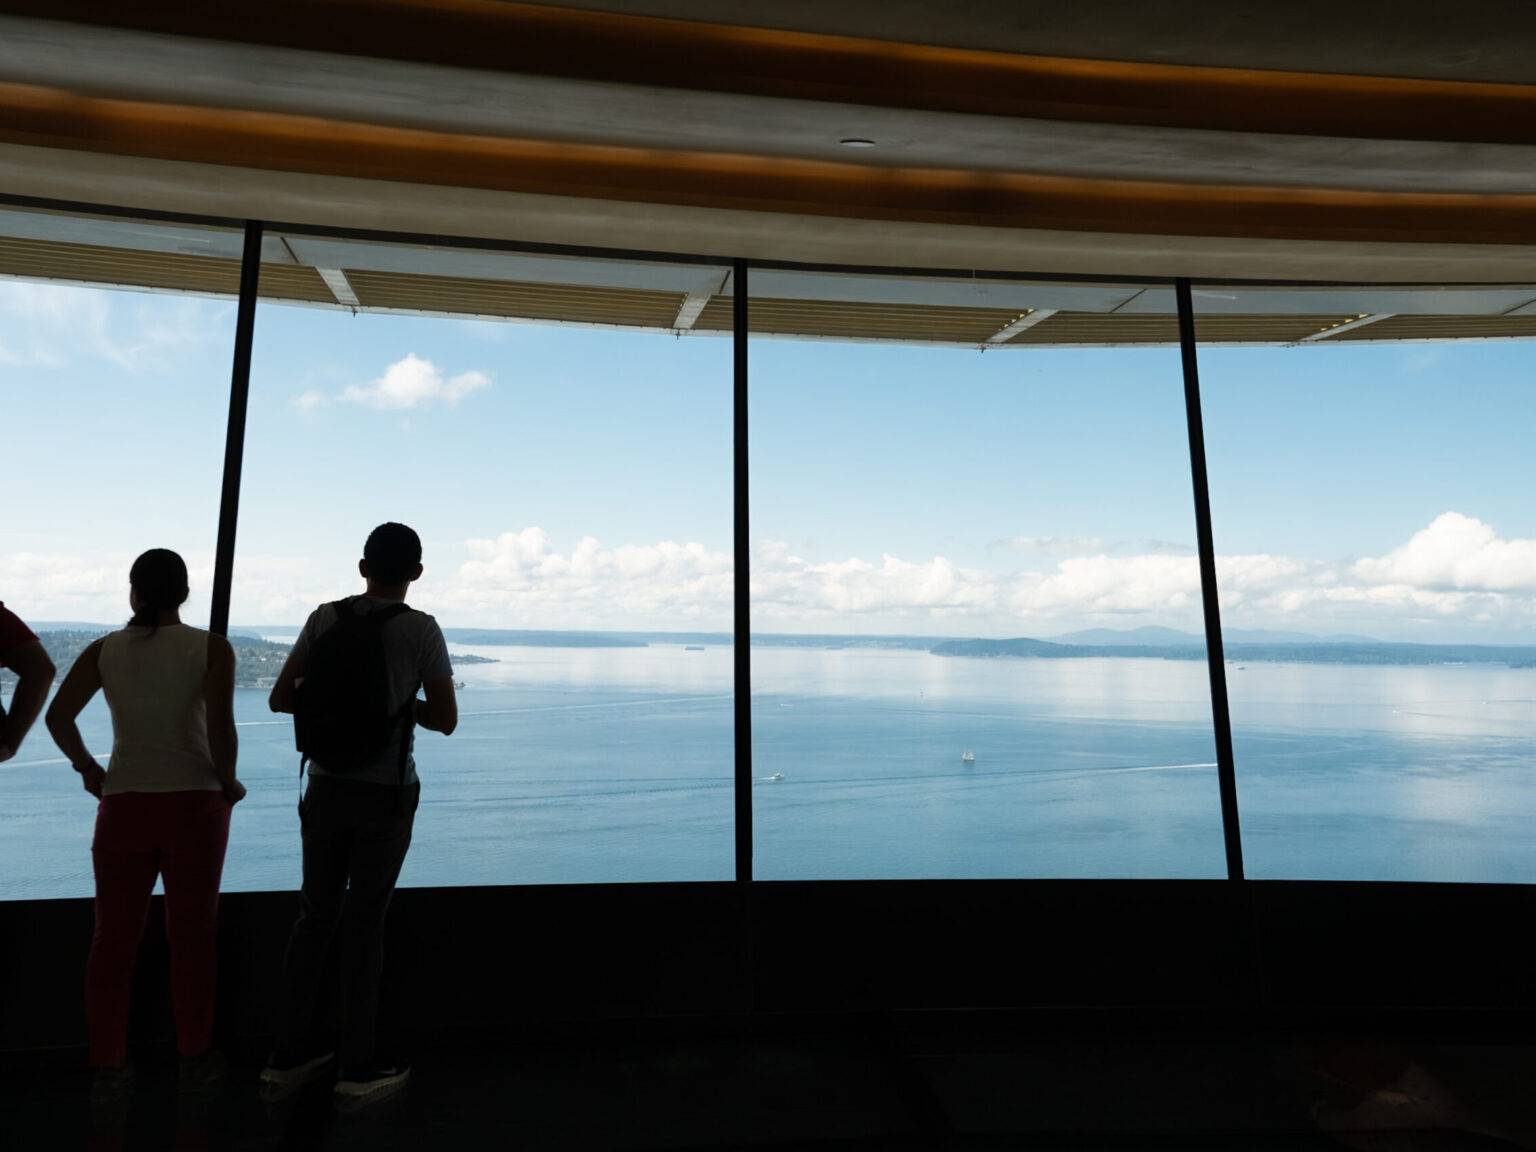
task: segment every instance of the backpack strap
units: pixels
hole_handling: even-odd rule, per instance
[[[401,729],[398,760],[399,786],[399,800],[403,814],[403,791],[411,751],[412,733],[414,726],[414,697],[404,704],[394,720],[395,727]],[[366,619],[380,629],[391,619],[415,610],[403,601],[367,613]]]
[[[396,727],[401,729],[398,761],[399,785],[403,789],[411,748],[411,731],[414,726],[414,698],[405,703],[392,721]],[[402,601],[372,611],[364,617],[380,631],[388,621],[396,617],[415,610]]]
[[[398,773],[397,798],[400,816],[404,816],[404,789],[406,785],[407,768],[410,761],[413,746],[415,722],[414,717],[415,700],[414,696],[404,704],[397,722],[400,728],[400,747],[398,759]]]
[[[364,617],[375,622],[380,626],[399,615],[414,611],[409,605],[402,601],[391,604],[383,608],[375,609]]]
[[[351,620],[380,626],[397,616],[415,610],[403,601],[394,602],[382,607],[363,613],[352,611],[353,605],[364,597],[360,595],[345,598],[330,604],[339,622],[343,620]]]

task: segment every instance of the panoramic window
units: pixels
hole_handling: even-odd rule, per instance
[[[1488,337],[1536,337],[1536,288],[1453,290],[1196,288],[1200,366],[1246,872],[1258,878],[1530,882],[1536,879],[1536,850],[1528,835],[1536,810],[1529,774],[1536,734],[1536,511],[1528,495],[1536,478],[1529,431],[1536,419],[1531,342]],[[1222,342],[1269,341],[1253,347],[1221,347]]]
[[[231,620],[240,666],[241,772],[252,792],[233,829],[226,888],[289,888],[298,884],[297,757],[290,719],[267,711],[268,687],[299,630],[316,606],[364,591],[356,566],[369,530],[383,521],[405,522],[422,537],[424,574],[407,599],[442,625],[458,690],[459,728],[448,738],[418,728],[415,755],[423,795],[401,883],[415,886],[724,879],[732,875],[731,390],[725,269],[363,243],[284,234],[281,262],[263,267],[263,296],[305,276],[314,300],[264,299],[258,310]]]
[[[191,596],[182,613],[187,623],[207,627],[219,504],[242,235],[228,230],[0,208],[0,394],[11,495],[5,500],[0,599],[33,627],[63,674],[86,644],[129,619],[128,572],[134,557],[153,546],[179,551],[189,567]],[[0,899],[70,897],[92,892],[90,845],[96,806],[39,721],[16,757],[3,764],[8,818],[0,846]],[[78,721],[88,747],[104,764],[111,750],[111,726],[105,703],[99,693]],[[0,671],[0,693],[9,705],[14,678]]]
[[[935,877],[1210,877],[1225,874],[1180,365],[1172,289],[972,280],[918,280],[754,269],[751,279],[751,478],[755,875],[768,879]]]

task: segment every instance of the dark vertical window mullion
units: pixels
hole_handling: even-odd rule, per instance
[[[1221,809],[1228,878],[1236,881],[1245,878],[1235,777],[1235,766],[1220,617],[1203,423],[1198,378],[1197,351],[1190,281],[1180,278],[1175,284],[1197,534],[1201,583]]]
[[[246,221],[244,234],[226,442],[216,549],[209,631],[222,635],[228,630],[236,533],[249,387],[249,381],[263,233],[261,221]]]
[[[750,547],[748,466],[748,262],[740,259],[733,261],[733,420],[734,618],[734,767],[736,880],[751,881],[753,873],[750,617]]]

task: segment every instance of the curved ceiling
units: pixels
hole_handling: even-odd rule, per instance
[[[1360,0],[1346,5],[1333,0],[1226,0],[1210,2],[1096,0],[1087,4],[1056,0],[868,0],[548,0],[560,7],[858,37],[872,35],[903,42],[1067,57],[1237,68],[1536,84],[1536,6],[1508,0],[1463,0],[1452,6],[1437,0]]]
[[[658,2],[524,4],[482,0],[271,0],[258,8],[172,0],[145,6],[86,0],[0,1],[0,143],[160,161],[710,211],[884,221],[897,228],[924,226],[1355,244],[1500,246],[1536,244],[1536,107],[1535,62],[1517,46],[1536,40],[1536,7],[1472,1],[1451,12],[1415,2],[1355,6],[1318,23],[1319,5],[1061,4],[849,0],[836,5]]]
[[[900,167],[1055,175],[1091,179],[1439,193],[1519,194],[1536,192],[1536,144],[1387,139],[1136,125],[1088,120],[1065,121],[665,87],[351,56],[0,16],[0,77],[47,90],[200,109],[261,111],[446,134],[618,146],[625,148],[811,160],[876,168]],[[869,138],[876,146],[857,153],[839,145],[842,138]]]

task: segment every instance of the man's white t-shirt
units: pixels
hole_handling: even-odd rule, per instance
[[[392,714],[397,713],[416,697],[424,681],[452,678],[452,666],[442,633],[433,616],[414,610],[399,614],[383,623],[380,638],[385,656]],[[401,784],[399,764],[401,735],[407,730],[403,724],[375,762],[357,771],[330,773],[320,761],[311,761],[309,771],[314,775],[328,775],[386,785]],[[337,618],[333,603],[325,603],[311,613],[292,650],[306,659],[314,640],[335,623]],[[351,601],[352,610],[361,615],[388,606],[396,602],[364,595]],[[405,784],[417,783],[414,758],[408,748]]]

